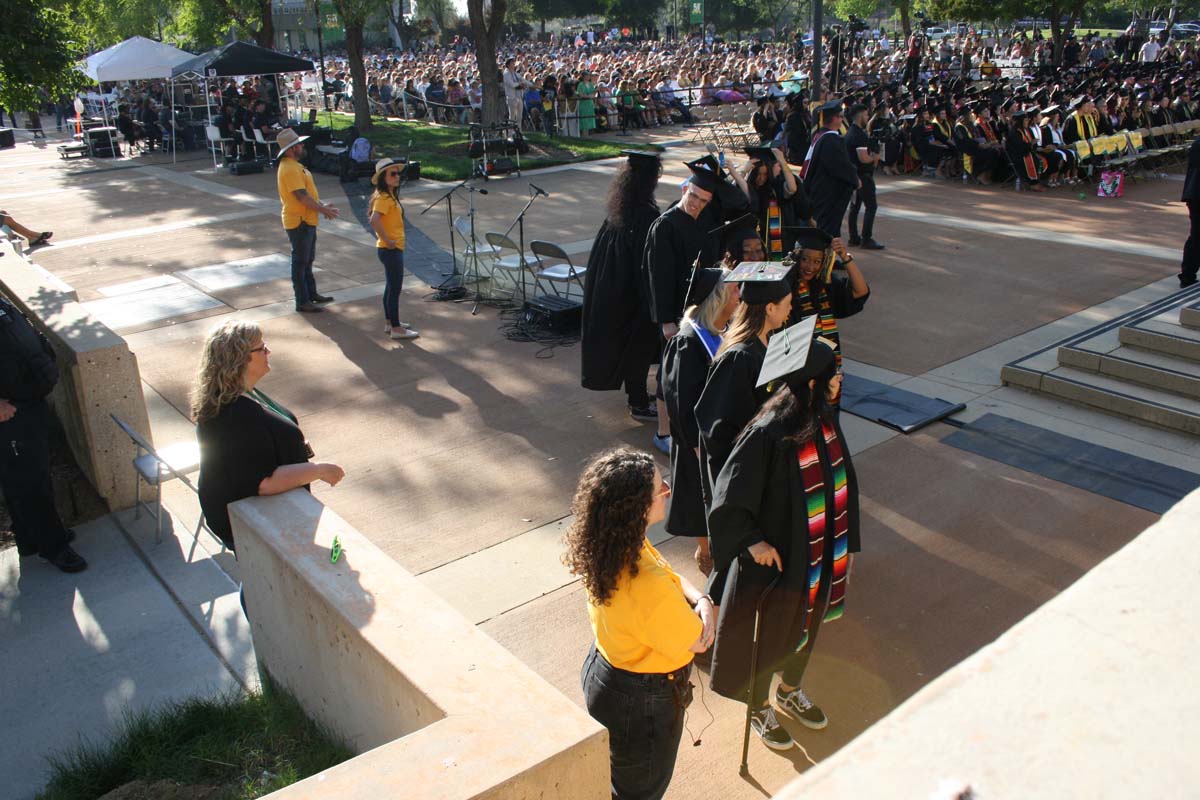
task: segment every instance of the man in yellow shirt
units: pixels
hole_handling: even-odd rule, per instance
[[[292,280],[297,311],[311,313],[323,311],[319,304],[331,302],[334,298],[318,294],[313,273],[313,263],[315,259],[316,232],[320,214],[332,220],[339,216],[338,208],[321,203],[310,171],[299,162],[304,153],[303,144],[309,137],[299,136],[289,128],[280,131],[276,140],[280,146],[277,164],[277,186],[282,206],[282,222],[291,244]]]

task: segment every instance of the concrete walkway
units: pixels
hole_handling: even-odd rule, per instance
[[[77,527],[76,549],[89,560],[90,569],[76,575],[65,575],[36,557],[19,559],[15,547],[0,552],[0,673],[5,685],[0,700],[0,772],[4,777],[3,798],[25,800],[43,788],[50,773],[47,757],[63,754],[83,740],[102,745],[127,714],[151,709],[166,702],[239,691],[258,682],[249,631],[238,605],[237,586],[205,549],[188,555],[187,545],[168,532],[162,544],[151,550],[153,531],[145,515],[138,524],[127,515],[111,515]]]

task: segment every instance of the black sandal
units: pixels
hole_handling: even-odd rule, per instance
[[[38,237],[30,242],[29,247],[31,248],[46,244],[54,233],[50,231],[41,232]]]

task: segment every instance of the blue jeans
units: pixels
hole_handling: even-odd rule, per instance
[[[671,780],[684,725],[684,711],[691,698],[690,665],[672,674],[640,674],[614,668],[593,645],[583,665],[581,681],[588,713],[608,729],[610,736],[611,792],[616,800],[658,800],[663,797]]]
[[[377,248],[377,255],[385,270],[385,286],[383,296],[383,307],[385,316],[392,327],[400,327],[398,306],[404,277],[404,268],[403,249]]]
[[[315,258],[316,236],[317,228],[302,221],[296,228],[286,230],[291,246],[291,274],[296,306],[312,303],[317,291],[312,269]]]

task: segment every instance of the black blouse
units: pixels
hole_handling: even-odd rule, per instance
[[[243,395],[220,411],[216,416],[200,423],[196,428],[200,447],[199,499],[208,525],[230,549],[235,549],[227,505],[235,501],[258,495],[260,483],[282,465],[305,463],[309,460],[304,436],[291,412],[279,405],[286,417]]]

